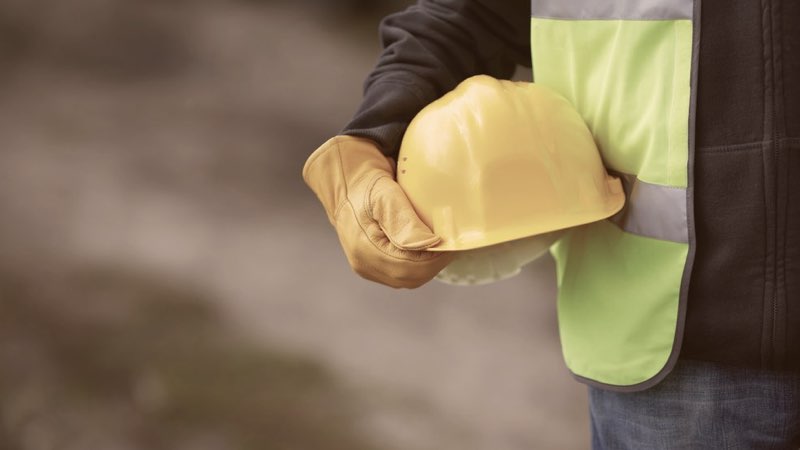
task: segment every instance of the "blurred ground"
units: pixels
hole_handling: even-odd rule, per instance
[[[309,0],[297,3],[211,0],[7,0],[0,8],[0,57],[8,68],[0,77],[0,447],[4,449],[377,449],[430,450],[580,449],[588,446],[585,392],[563,367],[557,342],[552,263],[546,259],[513,280],[481,288],[455,288],[435,283],[413,292],[397,292],[360,280],[350,272],[321,209],[298,176],[306,155],[344,124],[360,99],[360,84],[376,53],[375,22],[385,4],[364,11],[365,2],[330,3]]]

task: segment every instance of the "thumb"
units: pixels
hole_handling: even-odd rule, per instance
[[[369,195],[369,214],[379,225],[390,242],[395,246],[401,249],[414,251],[427,249],[441,242],[441,238],[433,233],[429,227],[420,219],[400,185],[388,176],[377,179]]]

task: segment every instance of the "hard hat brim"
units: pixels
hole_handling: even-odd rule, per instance
[[[618,213],[625,205],[625,195],[621,188],[614,189],[601,210],[583,211],[567,215],[561,214],[553,216],[551,220],[543,221],[533,224],[522,224],[489,231],[480,231],[466,232],[454,238],[449,239],[445,237],[440,243],[425,250],[432,252],[445,252],[471,250],[538,235],[573,227],[587,224],[608,218]],[[618,185],[619,179],[612,177],[608,178],[609,185]]]

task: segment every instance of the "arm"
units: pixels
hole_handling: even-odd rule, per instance
[[[528,0],[420,0],[418,4],[384,19],[380,26],[380,35],[384,49],[376,66],[365,82],[364,98],[354,117],[341,133],[368,138],[377,143],[383,153],[389,156],[396,156],[404,131],[411,119],[425,106],[454,88],[460,81],[477,74],[487,74],[499,78],[507,78],[512,74],[517,64],[530,66],[529,28],[530,24],[530,4]]]

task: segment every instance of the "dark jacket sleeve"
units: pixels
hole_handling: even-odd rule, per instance
[[[388,16],[382,21],[379,29],[383,50],[376,66],[365,81],[363,100],[351,122],[343,129],[343,134],[365,137],[376,141],[386,155],[395,156],[408,123],[422,108],[452,89],[461,81],[475,74],[486,74],[499,78],[507,78],[512,74],[517,64],[530,66],[529,28],[530,24],[530,0],[421,0],[404,11]]]

